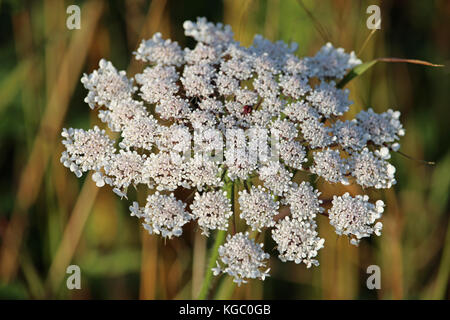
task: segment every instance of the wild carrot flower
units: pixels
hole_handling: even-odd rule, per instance
[[[182,226],[192,219],[192,215],[185,210],[186,206],[182,201],[176,199],[173,193],[166,195],[164,195],[157,192],[156,193],[148,196],[146,206],[140,210],[136,201],[136,207],[130,207],[131,212],[141,210],[140,214],[134,214],[137,216],[144,219],[143,226],[150,233],[161,234],[161,236],[170,238],[173,236],[179,237],[182,233]]]
[[[330,224],[335,227],[337,234],[352,235],[352,244],[358,244],[361,238],[368,237],[373,233],[379,236],[382,226],[381,222],[374,223],[379,218],[384,210],[384,203],[382,200],[378,200],[375,205],[369,202],[368,203],[369,197],[365,195],[364,196],[358,195],[355,197],[351,197],[348,192],[341,196],[334,196],[332,202],[332,207],[329,211]]]
[[[128,197],[130,188],[141,186],[138,190],[152,190],[143,207],[135,200],[130,208],[130,214],[141,219],[147,232],[168,238],[181,236],[184,224],[195,222],[206,237],[213,230],[231,230],[218,252],[219,256],[214,272],[230,274],[239,285],[250,279],[265,279],[270,271],[265,267],[268,257],[254,235],[269,229],[282,261],[293,261],[310,267],[318,264],[318,252],[324,245],[324,239],[319,236],[316,221],[319,215],[326,215],[338,234],[348,236],[353,244],[373,234],[379,235],[384,204],[381,200],[371,203],[366,195],[336,195],[331,199],[323,199],[313,183],[299,180],[298,171],[311,174],[330,184],[356,184],[363,188],[389,188],[395,184],[395,167],[388,162],[391,151],[398,151],[398,139],[405,134],[398,111],[389,110],[379,115],[371,109],[360,111],[353,120],[346,114],[354,103],[349,100],[349,90],[340,88],[339,82],[351,69],[362,63],[355,55],[327,43],[313,57],[296,57],[296,43],[272,42],[257,34],[249,48],[234,40],[230,26],[208,22],[205,18],[184,22],[185,35],[194,39],[197,44],[192,48],[185,48],[158,33],[148,40],[143,40],[133,54],[142,64],[142,71],[130,78],[122,71],[118,71],[111,62],[102,59],[97,70],[83,76],[81,82],[88,91],[85,101],[96,112],[108,131],[95,127],[86,131],[82,129],[62,129],[64,149],[60,161],[79,177],[85,172],[92,171],[92,177],[98,187],[106,186],[121,197]],[[178,189],[190,189],[194,198],[189,206],[174,195]],[[116,141],[108,137],[108,132],[116,133]],[[324,204],[332,202],[327,214]],[[236,230],[245,223],[245,230]],[[244,223],[235,223],[240,218]]]
[[[260,186],[256,187],[253,185],[249,193],[245,189],[239,193],[239,201],[241,212],[240,217],[244,219],[249,226],[254,230],[262,231],[260,230],[267,227],[273,227],[275,224],[274,216],[278,213],[279,203],[275,201],[274,196],[269,193],[265,189]]]
[[[233,236],[228,235],[225,244],[219,247],[219,252],[220,262],[216,261],[217,267],[212,270],[217,275],[220,273],[226,273],[235,278],[232,280],[239,285],[248,281],[245,279],[259,279],[263,280],[270,275],[268,274],[270,268],[264,271],[260,270],[266,268],[266,264],[265,260],[269,259],[269,255],[263,251],[263,244],[256,244],[253,240],[249,238],[249,233],[238,233]]]

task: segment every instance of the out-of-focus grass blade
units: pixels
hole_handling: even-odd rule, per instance
[[[439,214],[445,214],[445,207],[448,202],[449,196],[448,190],[450,189],[450,152],[448,152],[446,156],[438,162],[433,172],[431,185],[430,196],[430,200],[434,207],[438,210]]]
[[[351,70],[349,72],[337,85],[338,88],[342,88],[349,82],[356,77],[362,74],[372,67],[378,62],[392,62],[397,63],[401,62],[404,63],[417,64],[426,66],[437,67],[443,67],[443,65],[438,64],[434,64],[426,61],[414,59],[390,58],[377,58],[377,59],[361,64],[357,66]]]
[[[8,284],[2,283],[0,283],[0,299],[5,300],[21,300],[28,299],[29,297],[25,286],[20,282],[13,282]]]
[[[331,38],[330,34],[328,31],[320,22],[311,12],[304,4],[302,0],[297,0],[298,3],[302,8],[311,20],[312,21],[314,26],[322,38],[325,42],[329,42]]]
[[[17,95],[21,88],[21,84],[25,78],[29,70],[30,62],[28,61],[24,61],[16,66],[11,72],[4,77],[0,84],[0,115],[5,111],[7,107]]]
[[[113,252],[99,255],[97,252],[93,251],[90,253],[85,255],[78,261],[80,268],[86,272],[86,274],[93,276],[121,276],[125,274],[133,273],[138,274],[140,269],[141,257],[141,253],[139,248],[122,248]]]
[[[369,69],[375,65],[378,61],[379,60],[372,60],[372,61],[361,64],[352,69],[337,85],[338,88],[342,88],[349,82],[356,77],[362,74]]]
[[[386,62],[394,62],[399,63],[397,62],[404,63],[417,64],[426,66],[437,67],[443,67],[444,65],[439,64],[435,64],[425,61],[416,59],[412,59],[392,58],[378,58],[377,61]]]
[[[21,267],[25,278],[28,285],[28,292],[31,296],[33,298],[41,299],[45,297],[45,291],[43,282],[40,277],[32,260],[28,252],[24,252],[21,257]]]
[[[423,293],[422,296],[423,299],[432,299],[436,300],[441,299],[445,299],[449,276],[449,272],[448,267],[450,263],[450,222],[448,226],[440,263],[438,271],[434,281],[431,284]]]
[[[226,300],[231,298],[233,294],[236,287],[236,284],[233,282],[231,277],[227,277],[223,279],[222,280],[214,298],[216,300]]]

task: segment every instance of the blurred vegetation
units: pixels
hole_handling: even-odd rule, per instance
[[[127,205],[106,188],[98,190],[89,178],[78,179],[58,162],[62,148],[59,134],[62,127],[90,127],[99,120],[83,101],[86,93],[79,80],[83,72],[91,72],[103,56],[132,75],[140,69],[131,54],[141,40],[158,31],[184,45],[192,46],[192,41],[183,36],[182,21],[202,16],[216,22],[222,21],[232,26],[238,40],[248,45],[256,32],[272,40],[295,41],[299,43],[298,55],[312,55],[327,41],[358,54],[364,62],[379,57],[416,58],[446,65],[443,69],[397,63],[381,63],[348,84],[354,101],[353,112],[370,107],[380,112],[392,107],[400,110],[407,134],[402,140],[402,152],[414,158],[436,161],[432,167],[394,153],[398,184],[386,192],[370,191],[370,197],[383,199],[387,203],[382,236],[362,242],[359,248],[351,246],[346,238],[338,238],[324,217],[318,217],[320,235],[326,239],[325,248],[319,253],[320,267],[310,269],[291,263],[281,263],[272,251],[270,278],[263,283],[258,281],[236,288],[223,278],[215,298],[230,297],[244,299],[276,298],[299,299],[449,299],[450,259],[449,204],[450,164],[449,138],[450,98],[450,1],[437,1],[311,1],[282,0],[166,1],[26,1],[2,0],[0,4],[0,145],[1,155],[0,212],[0,298],[145,299],[189,299],[198,293],[205,268],[205,252],[210,244],[191,226],[186,228],[182,238],[168,241],[146,234],[136,220],[129,217]],[[371,4],[380,4],[382,14],[382,29],[375,32],[360,52],[371,31],[366,28],[366,7]],[[70,264],[80,265],[82,272],[82,290],[66,290],[66,267]],[[381,266],[382,289],[371,291],[366,288],[366,267],[373,264]],[[81,6],[81,30],[66,29],[66,7],[75,3]],[[336,189],[318,181],[325,195]],[[267,247],[272,248],[271,240],[266,237]],[[351,186],[338,192],[353,191]]]

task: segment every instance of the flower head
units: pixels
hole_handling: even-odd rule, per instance
[[[169,65],[180,66],[184,61],[184,54],[177,42],[173,42],[169,39],[166,40],[162,39],[161,33],[155,33],[152,39],[146,40],[142,40],[140,45],[136,52],[134,52],[137,60],[141,60],[145,62],[149,62],[154,63],[161,65]]]
[[[249,226],[254,230],[260,230],[267,227],[273,227],[275,224],[274,217],[278,212],[279,204],[275,201],[274,196],[269,193],[263,188],[260,186],[256,187],[252,186],[249,193],[245,190],[239,193],[239,201],[241,212],[240,217],[244,219]]]
[[[219,247],[219,255],[220,259],[216,263],[217,267],[213,269],[215,274],[226,273],[233,277],[233,281],[239,285],[247,282],[247,279],[259,279],[263,280],[270,275],[268,273],[270,269],[266,269],[266,264],[265,260],[269,259],[269,255],[263,251],[263,244],[256,244],[253,240],[249,238],[249,234],[247,233],[238,233],[233,236],[228,235],[225,244]]]
[[[391,143],[399,139],[399,137],[404,135],[405,131],[402,126],[399,120],[400,116],[400,111],[394,111],[390,109],[386,112],[379,114],[375,113],[370,107],[367,111],[363,110],[359,113],[356,117],[360,126],[369,134],[368,139],[372,141],[376,144],[381,145],[384,143]]]
[[[327,44],[323,46],[313,58],[307,59],[307,64],[310,74],[319,78],[335,78],[339,79],[343,78],[347,71],[356,66],[362,63],[361,60],[358,59],[353,51],[349,54],[345,53],[343,48],[335,49],[331,43],[327,43]]]
[[[373,233],[379,236],[382,226],[381,221],[374,224],[376,220],[380,218],[382,213],[384,210],[384,201],[378,200],[375,205],[369,202],[368,196],[364,196],[358,195],[352,198],[347,192],[342,196],[334,196],[332,202],[332,207],[329,212],[330,224],[335,227],[337,234],[352,235],[352,244],[357,245],[361,238],[370,236]]]
[[[311,220],[315,218],[317,214],[321,213],[325,210],[321,206],[322,202],[323,201],[319,199],[320,193],[319,191],[314,189],[310,183],[304,181],[299,185],[294,185],[289,191],[286,196],[285,201],[290,207],[291,216],[296,219],[303,220]]]
[[[326,180],[330,182],[335,183],[339,182],[345,185],[349,183],[346,177],[349,167],[346,160],[341,158],[339,151],[328,148],[322,151],[318,151],[314,153],[314,165],[310,168],[311,172],[316,174],[322,177]]]
[[[227,192],[217,191],[209,191],[201,194],[196,192],[193,203],[190,207],[194,216],[197,220],[198,224],[202,230],[203,235],[209,235],[209,230],[213,230],[217,229],[222,230],[226,230],[228,226],[228,219],[233,213],[231,210],[231,204],[225,193]]]
[[[316,221],[322,213],[326,216],[324,203],[330,203],[313,185],[314,179],[320,177],[329,183],[356,184],[363,188],[389,188],[395,184],[395,167],[389,163],[390,153],[400,147],[398,140],[405,132],[400,121],[400,112],[391,110],[379,114],[370,109],[361,111],[352,120],[347,113],[350,109],[349,90],[338,85],[347,73],[362,62],[352,53],[327,43],[312,57],[298,57],[294,54],[298,47],[297,43],[273,42],[257,34],[248,48],[235,41],[230,26],[208,22],[204,17],[183,23],[185,36],[193,38],[196,42],[192,48],[181,48],[179,44],[156,33],[152,38],[142,41],[134,53],[135,58],[145,64],[142,70],[131,78],[102,58],[98,69],[82,77],[81,82],[88,91],[85,101],[98,115],[108,131],[99,129],[62,129],[64,149],[60,161],[80,178],[84,172],[92,171],[92,178],[98,187],[109,186],[120,198],[136,197],[130,186],[149,195],[143,208],[135,201],[130,208],[131,215],[142,218],[145,229],[166,238],[181,236],[184,225],[193,219],[206,237],[213,230],[228,230],[229,221],[233,221],[232,234],[220,248],[215,273],[228,273],[239,285],[250,279],[263,279],[269,274],[265,266],[268,255],[247,233],[239,232],[244,224],[257,233],[269,228],[281,260],[305,263],[307,267],[318,264],[317,256],[325,241],[318,234]],[[378,235],[382,224],[374,222],[381,214],[384,203],[369,204],[368,196],[343,194],[332,199],[332,208],[328,210],[329,221],[338,233],[350,236],[353,244],[374,233]],[[183,201],[175,197],[179,194],[192,194]],[[116,140],[109,138],[107,132],[112,132]]]
[[[175,198],[173,193],[169,195],[164,195],[157,193],[148,196],[146,206],[141,210],[143,213],[140,217],[144,219],[143,227],[151,234],[161,234],[162,237],[166,238],[170,238],[173,236],[179,237],[182,233],[182,227],[193,218],[185,209],[186,205],[182,201]]]
[[[314,221],[307,220],[307,221],[295,219],[288,216],[278,222],[272,232],[272,239],[276,242],[279,253],[279,258],[283,261],[293,261],[297,264],[304,262],[308,268],[314,265],[319,265],[318,259],[313,259],[317,256],[318,250],[322,248],[324,243],[324,239],[318,237],[318,234],[316,230],[316,225]]]
[[[61,163],[72,171],[79,177],[84,172],[91,170],[97,171],[99,170],[108,164],[115,153],[114,142],[106,135],[105,130],[100,130],[96,125],[94,128],[86,131],[82,129],[64,129],[62,135],[64,139],[63,142],[66,148],[61,157]]]
[[[133,85],[131,80],[126,77],[125,71],[118,71],[110,62],[103,59],[99,61],[99,69],[88,75],[84,74],[81,80],[85,88],[89,90],[89,92],[84,101],[93,109],[97,106],[108,106],[111,102],[129,98],[133,94],[136,89]]]
[[[352,154],[351,159],[350,157],[351,175],[355,177],[358,184],[364,187],[374,187],[378,189],[383,188],[389,188],[396,183],[394,176],[396,170],[394,166],[381,157],[379,153],[376,154],[368,150],[368,148],[364,148],[361,152]]]

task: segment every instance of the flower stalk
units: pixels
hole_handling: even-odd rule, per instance
[[[226,236],[226,231],[222,230],[218,230],[216,236],[216,238],[213,246],[210,252],[210,257],[204,280],[199,294],[198,296],[198,300],[204,300],[208,298],[208,294],[210,290],[213,277],[213,273],[212,268],[214,267],[219,254],[218,251],[219,247],[223,244]]]
[[[216,234],[215,242],[214,242],[213,246],[210,251],[209,255],[210,257],[204,280],[198,297],[199,300],[203,300],[208,298],[208,294],[210,290],[213,277],[213,268],[214,268],[219,255],[219,248],[225,240],[227,232],[223,230],[218,230]],[[234,181],[228,181],[228,183],[224,185],[224,189],[227,193],[227,196],[231,202],[232,206],[232,211],[235,215],[234,204]],[[233,221],[236,219],[233,216]]]

